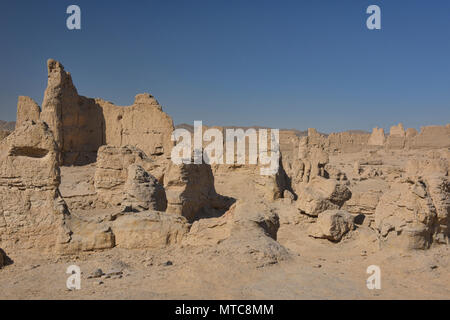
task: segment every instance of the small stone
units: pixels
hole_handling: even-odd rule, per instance
[[[430,269],[433,270],[434,270],[438,268],[438,266],[433,264],[434,265],[430,265]]]
[[[97,278],[99,278],[103,276],[104,274],[102,270],[100,269],[96,269],[89,277],[88,275],[88,279]]]

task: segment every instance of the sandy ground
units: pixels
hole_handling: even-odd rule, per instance
[[[280,231],[279,241],[292,251],[292,259],[262,268],[242,264],[232,265],[220,256],[211,255],[210,251],[202,248],[171,248],[163,250],[132,250],[114,249],[102,252],[81,254],[75,257],[46,257],[37,253],[19,252],[10,255],[14,263],[0,271],[0,299],[450,299],[449,247],[442,246],[426,251],[402,253],[386,250],[363,249],[355,239],[361,236],[358,230],[339,244],[308,238],[298,226],[284,225]],[[77,264],[82,270],[81,290],[69,291],[66,287],[66,267]],[[382,290],[369,290],[366,285],[366,268],[371,265],[378,265],[381,269]],[[109,278],[87,279],[97,267],[106,272],[113,269],[123,270],[123,275]]]

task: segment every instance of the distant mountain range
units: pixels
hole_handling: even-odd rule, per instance
[[[11,122],[0,120],[0,130],[3,131],[14,131],[16,122],[12,121]],[[308,131],[306,130],[288,129],[279,129],[282,131],[290,131],[294,132],[298,137],[308,136]],[[267,127],[258,126],[248,127],[229,126],[225,126],[222,128],[229,129],[235,129],[239,128],[246,129],[252,128],[257,129],[270,129]],[[175,126],[176,130],[178,128],[182,128],[187,130],[193,133],[194,129],[194,126],[189,124],[183,123]],[[354,134],[368,134],[371,133],[366,131],[360,130],[349,130],[345,132],[348,132]],[[324,133],[320,133],[327,136],[328,134]]]
[[[280,131],[291,131],[295,133],[298,137],[303,137],[308,135],[308,130],[287,129],[280,129]],[[225,129],[235,129],[240,128],[245,130],[250,128],[259,129],[271,129],[267,127],[256,126],[250,127],[225,126],[222,127]],[[176,129],[180,128],[185,129],[192,133],[194,132],[194,126],[189,124],[183,123],[175,126]],[[363,130],[348,130],[344,132],[348,132],[352,134],[369,134],[371,133]],[[318,132],[323,135],[327,136],[330,134]]]
[[[9,122],[1,120],[0,121],[0,130],[5,131],[14,131],[15,127],[15,122]]]

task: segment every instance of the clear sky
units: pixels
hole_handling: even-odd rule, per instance
[[[314,127],[324,132],[358,129],[370,130],[374,126],[388,127],[401,121],[407,127],[450,123],[450,0],[369,0],[295,0],[291,1],[241,0],[167,0],[155,1],[91,0],[87,1],[43,0],[36,1],[0,0],[0,120],[15,120],[17,95],[28,95],[41,104],[46,84],[46,59],[51,58],[59,60],[71,74],[80,94],[89,97],[100,97],[120,105],[131,105],[137,93],[148,92],[155,96],[177,123],[201,120],[210,125],[264,126],[303,129]],[[82,12],[82,31],[69,31],[66,27],[66,8],[72,4],[80,5]],[[369,31],[366,26],[366,8],[372,4],[380,5],[382,12],[382,30]]]

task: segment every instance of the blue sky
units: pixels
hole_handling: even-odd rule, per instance
[[[442,125],[450,122],[450,1],[400,0],[284,1],[248,0],[112,1],[98,0],[80,1],[72,0],[8,1],[0,0],[0,120],[15,120],[17,95],[29,95],[41,104],[46,84],[46,59],[59,59],[71,74],[80,94],[90,97],[100,97],[120,105],[131,105],[137,93],[150,92],[156,97],[177,123],[201,120],[211,125],[263,126],[304,129],[311,127],[326,132],[360,129],[370,130],[374,126],[388,127],[402,121],[407,128],[435,124]],[[66,27],[66,8],[72,4],[80,5],[82,12],[82,31],[69,31]],[[371,31],[366,28],[366,8],[372,4],[380,5],[382,12],[382,31]]]

